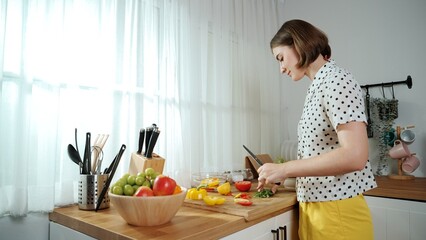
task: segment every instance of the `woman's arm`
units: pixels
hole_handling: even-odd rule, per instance
[[[337,127],[337,131],[340,147],[324,154],[309,158],[295,161],[289,161],[283,164],[275,164],[271,163],[265,164],[258,169],[259,175],[259,182],[258,189],[263,188],[264,184],[272,183],[282,181],[289,177],[320,176],[332,176],[344,174],[350,172],[362,170],[365,166],[368,159],[368,139],[366,130],[366,126],[364,122],[349,122],[351,123],[342,124]]]

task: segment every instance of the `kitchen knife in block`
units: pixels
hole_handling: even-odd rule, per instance
[[[152,154],[152,158],[148,158],[135,152],[136,153],[132,153],[128,173],[132,175],[135,175],[141,172],[145,171],[146,168],[152,168],[157,172],[161,174],[163,173],[164,166],[165,162],[165,159],[154,153]]]
[[[142,154],[142,150],[145,136],[145,130],[143,127],[140,131],[139,136],[138,146],[138,150],[137,152],[138,154]]]
[[[245,159],[245,167],[251,169],[251,170],[253,174],[253,178],[256,179],[258,178],[258,174],[257,169],[262,165],[260,165],[250,156],[246,156]],[[258,154],[257,157],[259,159],[264,163],[273,163],[273,161],[269,154]]]

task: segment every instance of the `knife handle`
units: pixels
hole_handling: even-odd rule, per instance
[[[147,127],[145,133],[145,151],[144,155],[146,158],[148,151],[149,145],[152,133],[154,128],[151,126],[149,127]]]
[[[138,149],[137,154],[141,154],[142,152],[143,145],[145,136],[145,130],[143,127],[140,131],[139,136]]]
[[[85,174],[90,174],[91,170],[91,154],[90,150],[91,140],[91,134],[92,133],[88,132],[86,134],[86,140],[84,153],[83,162],[83,168],[82,173]]]
[[[155,128],[152,132],[152,134],[150,140],[148,149],[146,153],[145,157],[149,158],[153,158],[152,157],[153,150],[157,140],[160,133],[160,130],[157,128]]]

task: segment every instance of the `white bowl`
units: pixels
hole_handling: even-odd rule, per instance
[[[109,197],[112,204],[112,208],[116,209],[119,214],[128,224],[138,226],[155,226],[167,223],[174,217],[181,206],[183,205],[187,189],[182,188],[182,192],[177,194],[165,196],[139,197],[110,194],[109,192]]]

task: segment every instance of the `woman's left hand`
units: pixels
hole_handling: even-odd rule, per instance
[[[282,175],[282,170],[281,170],[284,166],[284,164],[267,163],[263,165],[257,170],[259,175],[257,188],[258,190],[262,190],[266,184],[275,183],[283,181],[286,177]],[[272,188],[273,193],[277,190],[278,186],[278,185],[274,184]]]

